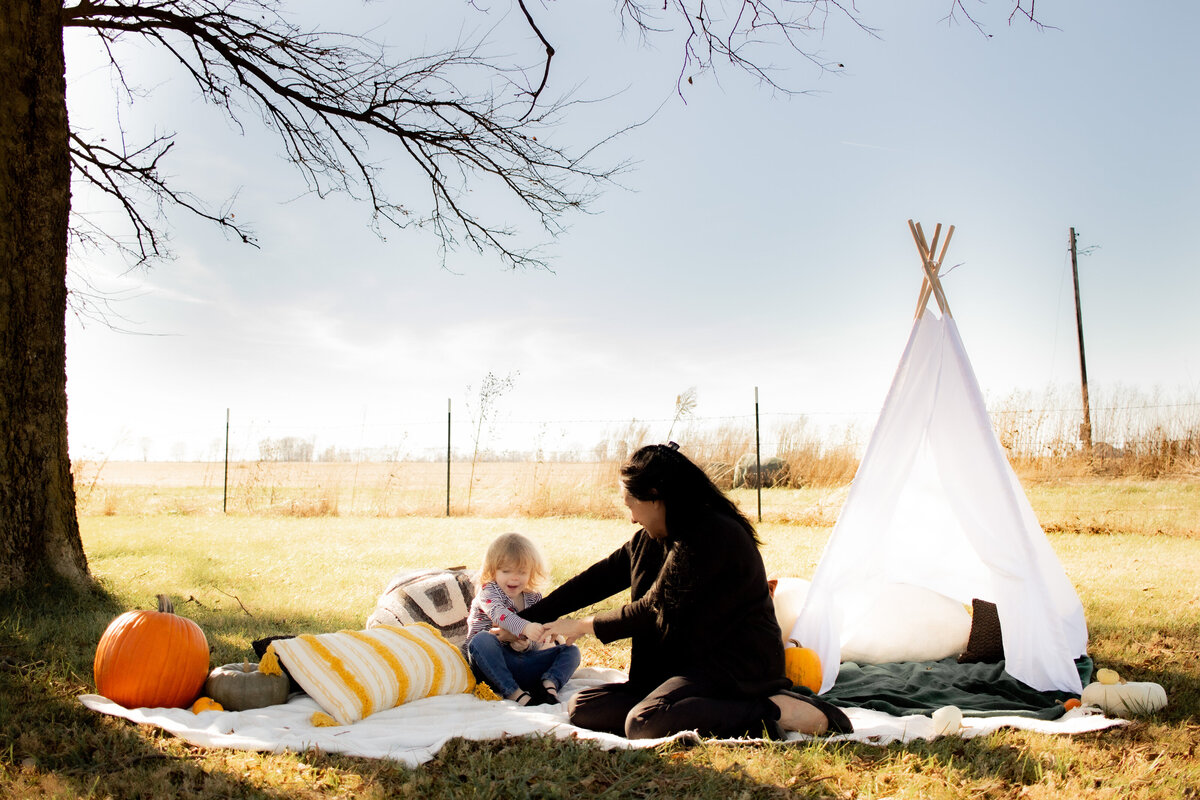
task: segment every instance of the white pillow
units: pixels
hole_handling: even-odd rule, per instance
[[[804,579],[793,577],[780,577],[777,581],[773,595],[773,599],[776,616],[782,633],[783,642],[787,644],[793,627],[804,605],[811,582]]]
[[[966,647],[970,633],[971,617],[965,606],[953,599],[926,588],[905,584],[884,584],[876,586],[862,585],[844,594],[841,651],[841,662],[851,661],[862,664],[877,664],[893,662],[938,660],[960,654]]]

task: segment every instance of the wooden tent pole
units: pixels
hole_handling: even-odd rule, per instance
[[[923,277],[918,302],[914,319],[919,319],[924,313],[926,309],[929,297],[930,287],[927,277]],[[926,259],[926,249],[924,246],[924,236],[919,223],[914,224],[911,218],[908,222],[910,230],[922,259],[923,263]]]
[[[932,260],[935,247],[926,248],[924,265],[930,287],[941,312],[945,315],[947,311],[946,300],[940,282],[938,271],[938,265]],[[941,225],[939,222],[935,228],[934,243],[940,237]]]
[[[941,267],[946,255],[951,237],[954,231],[954,226],[949,226],[946,237],[935,262],[934,258],[942,228],[940,222],[935,228],[932,245],[927,244],[921,224],[909,220],[910,229],[922,260],[923,269],[925,273],[915,317],[920,318],[925,312],[930,295],[934,296],[943,315],[952,316],[939,276]]]
[[[916,317],[921,317],[925,312],[931,292],[937,301],[940,309],[944,310],[942,298],[937,295],[936,278],[936,272],[931,272],[930,250],[922,227],[920,223],[913,224],[910,219],[910,229],[913,233],[922,261],[922,267],[925,275],[922,285]],[[935,229],[935,241],[940,235],[940,222]]]
[[[955,228],[952,224],[948,229],[941,253],[934,264],[932,270],[936,279],[935,286],[935,291],[939,298],[939,305],[944,316],[953,316],[946,297],[940,279],[941,268],[952,236]]]
[[[934,254],[936,254],[941,233],[942,226],[939,222],[935,227],[935,230],[933,238],[929,245],[927,253],[927,258],[933,258]]]

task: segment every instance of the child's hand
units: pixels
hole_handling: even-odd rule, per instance
[[[502,643],[511,644],[519,638],[505,629],[494,625],[489,631],[498,638]]]
[[[522,632],[522,636],[531,641],[537,642],[543,639],[545,631],[543,625],[539,623],[528,623]]]

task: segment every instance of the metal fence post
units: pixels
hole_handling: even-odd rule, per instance
[[[230,409],[227,408],[225,439],[224,473],[223,504],[222,508],[223,513],[227,513],[228,482],[229,460],[230,417]]]
[[[758,507],[758,522],[762,523],[762,479],[761,466],[760,443],[759,404],[758,387],[756,386],[754,390],[755,400],[755,418],[756,470],[757,503]]]

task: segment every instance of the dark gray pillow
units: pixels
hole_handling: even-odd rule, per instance
[[[274,635],[255,640],[251,644],[252,648],[260,662],[271,643],[276,640],[293,638],[295,634],[284,634],[280,635]],[[281,662],[280,666],[282,673],[289,679],[289,693],[299,691],[303,691]]]

